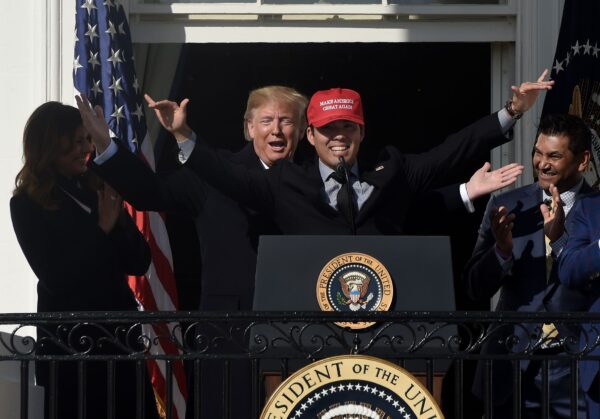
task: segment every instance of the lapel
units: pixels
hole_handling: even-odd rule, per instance
[[[592,188],[587,182],[584,178],[584,180],[582,186],[579,192],[576,197],[576,199],[578,199],[580,195],[585,195],[596,191],[596,189]]]
[[[84,186],[78,186],[78,180],[68,180],[62,177],[57,177],[57,182],[58,188],[63,197],[63,204],[76,209],[76,213],[80,212],[96,217],[98,209],[97,204],[97,198],[94,191],[90,190]],[[86,183],[82,178],[81,183]]]
[[[536,235],[536,239],[544,240],[543,225],[543,217],[539,208],[542,202],[543,197],[542,190],[537,182],[532,184],[528,187],[524,188],[524,194],[521,200],[524,208],[531,208],[531,217],[524,217],[522,221],[528,224],[534,222],[536,226],[539,226],[539,235]],[[576,197],[577,200],[582,195],[593,191],[593,189],[584,181],[581,188]],[[571,213],[570,211],[566,218],[567,221]]]
[[[551,278],[551,285],[545,294],[542,301],[547,311],[551,311],[550,306],[552,298],[556,292],[559,287],[561,283],[558,277],[557,270],[557,265],[558,261],[554,260]],[[580,196],[584,195],[593,191],[593,190],[585,180],[584,180],[580,190],[577,194],[575,200],[575,204]],[[566,223],[573,211],[569,211],[569,213],[565,218],[565,223]]]
[[[537,212],[533,211],[531,212],[537,217],[541,217],[541,211],[539,210],[539,206],[542,201],[542,190],[537,182],[532,184],[524,190],[525,194],[524,198],[522,199],[524,206],[538,209]]]
[[[326,202],[326,198],[324,196],[324,185],[319,168],[318,157],[311,160],[302,167],[301,173],[305,178],[304,184],[308,187],[304,188],[303,192],[310,202],[330,217],[334,216],[343,218],[339,212],[333,208]]]
[[[539,249],[545,248],[543,225],[543,217],[539,208],[542,201],[542,190],[537,182],[523,188],[520,196],[509,197],[510,201],[505,204],[510,208],[512,204],[513,206],[509,212],[513,212],[516,214],[515,225],[513,232],[513,240],[518,242],[522,236],[526,240],[531,240],[532,235],[535,243],[539,245]],[[498,205],[504,205],[500,201]]]
[[[369,197],[364,203],[361,209],[357,215],[357,223],[362,222],[373,209],[379,201],[380,197],[385,189],[392,181],[397,172],[396,165],[389,160],[376,164],[373,170],[369,171],[361,172],[360,177],[362,182],[365,182],[374,187],[373,191]]]
[[[246,167],[251,170],[265,170],[265,169],[262,163],[254,150],[252,142],[248,142],[242,149],[237,152],[232,154],[231,161],[235,163],[244,165]]]

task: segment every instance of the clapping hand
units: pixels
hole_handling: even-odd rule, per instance
[[[515,214],[507,214],[507,208],[502,206],[496,209],[493,209],[490,215],[491,226],[491,230],[496,240],[496,248],[501,255],[505,258],[509,258],[512,254],[513,247],[512,232],[514,225]]]
[[[109,127],[105,120],[102,108],[97,105],[92,108],[91,104],[86,96],[82,94],[81,96],[76,96],[75,98],[82,120],[84,127],[91,136],[97,153],[100,154],[108,147],[111,141],[109,133]]]
[[[541,203],[540,208],[544,221],[544,234],[549,238],[550,242],[554,242],[560,238],[564,232],[564,225],[565,217],[563,205],[557,187],[551,184],[549,190],[552,198],[549,206],[547,203]]]
[[[101,229],[107,234],[114,228],[121,213],[123,205],[122,204],[122,198],[112,187],[105,183],[103,188],[97,192],[98,196],[98,223]]]

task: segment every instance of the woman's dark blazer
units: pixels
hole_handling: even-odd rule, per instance
[[[71,193],[70,197],[63,188],[58,190],[59,206],[54,210],[45,209],[36,203],[25,193],[14,195],[10,202],[11,217],[18,241],[31,267],[38,278],[38,312],[67,311],[121,311],[137,309],[136,301],[127,283],[127,274],[144,275],[150,263],[150,250],[144,238],[139,232],[130,217],[123,213],[112,231],[108,235],[98,226],[97,199],[95,192],[82,190],[62,182]],[[36,353],[40,355],[75,353],[96,355],[121,354],[139,350],[137,338],[141,332],[139,326],[104,322],[100,324],[85,324],[56,326],[48,325],[38,328]],[[77,418],[78,368],[76,362],[57,362],[54,385],[48,361],[39,361],[35,364],[37,383],[45,387],[45,418],[51,417],[49,411],[52,400],[55,404],[57,418]],[[107,363],[98,361],[89,362],[85,364],[86,418],[107,418]],[[136,418],[136,370],[134,362],[117,362],[115,366],[115,391],[116,419]],[[146,379],[145,405],[147,418],[157,418],[149,380]],[[113,344],[111,339],[115,337],[130,350],[123,350],[123,346]],[[58,396],[51,398],[53,387],[58,389]],[[91,211],[86,211],[78,201]],[[77,195],[78,202],[71,197]]]
[[[136,310],[136,303],[127,283],[126,274],[143,275],[151,262],[148,244],[127,215],[122,216],[113,231],[107,234],[98,226],[97,198],[89,192],[86,199],[79,196],[92,213],[87,212],[72,198],[61,189],[58,193],[60,200],[59,208],[55,210],[44,209],[24,193],[17,194],[10,201],[11,219],[20,245],[30,265],[38,279],[38,312],[63,311]]]

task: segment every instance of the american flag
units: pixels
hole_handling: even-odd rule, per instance
[[[78,91],[87,95],[93,105],[101,105],[112,134],[147,163],[154,171],[154,160],[151,143],[148,139],[140,91],[140,85],[135,73],[133,51],[129,28],[124,9],[118,0],[76,0],[76,24],[73,75],[75,87]],[[129,284],[135,295],[142,311],[177,310],[178,303],[172,264],[172,257],[165,226],[160,214],[152,212],[137,212],[128,206],[132,216],[148,241],[152,251],[152,264],[144,277],[129,277]],[[173,367],[174,376],[172,394],[173,418],[184,419],[187,393],[182,362],[174,362]],[[167,385],[165,361],[150,360],[148,364],[149,373],[158,403],[166,413]],[[144,330],[152,338],[159,336],[169,336],[178,330],[174,324],[157,324]],[[178,348],[168,339],[158,339],[158,344],[152,344],[151,351],[155,354],[178,354]]]
[[[590,184],[596,185],[600,184],[600,139],[598,135],[600,127],[600,26],[597,22],[600,18],[600,3],[595,1],[565,0],[560,31],[552,67],[551,77],[555,82],[554,88],[546,93],[542,116],[555,113],[568,113],[581,117],[593,131],[594,135],[592,139],[592,160],[584,175]]]

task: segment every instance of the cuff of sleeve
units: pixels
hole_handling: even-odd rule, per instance
[[[508,274],[509,273],[511,269],[513,264],[513,260],[512,255],[507,258],[504,258],[499,252],[495,245],[494,247],[494,252],[499,263],[504,274]]]
[[[94,158],[94,163],[98,165],[102,164],[111,158],[116,154],[118,150],[118,146],[114,140],[111,140],[111,142],[104,152],[98,155]]]
[[[469,196],[468,195],[465,183],[464,183],[460,185],[459,190],[461,197],[463,203],[468,213],[473,213],[475,210],[474,206]]]
[[[181,163],[185,163],[191,154],[195,146],[197,139],[196,133],[192,131],[192,135],[188,138],[182,141],[177,142],[179,149],[178,158]]]
[[[568,239],[568,235],[567,233],[563,233],[560,238],[553,242],[549,243],[550,246],[552,250],[552,253],[557,257],[559,257],[561,253],[565,246]]]
[[[497,113],[499,122],[501,127],[501,132],[506,135],[514,126],[516,122],[510,115],[506,109],[504,108],[503,108]]]

